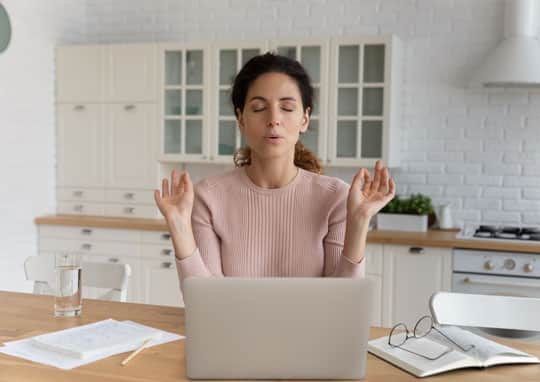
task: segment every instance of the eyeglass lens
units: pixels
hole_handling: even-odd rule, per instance
[[[404,344],[407,339],[408,332],[406,327],[405,325],[401,323],[402,324],[397,324],[392,330],[389,337],[389,344],[393,346],[400,346]]]
[[[420,338],[426,336],[431,330],[433,324],[432,319],[430,316],[425,316],[421,318],[420,318],[416,324],[414,328],[414,329],[413,333],[416,338]]]

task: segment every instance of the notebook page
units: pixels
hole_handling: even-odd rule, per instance
[[[97,353],[110,350],[122,346],[137,346],[147,339],[151,338],[155,338],[160,335],[159,331],[144,327],[129,324],[109,319],[91,324],[60,331],[37,336],[31,339],[34,344],[63,354],[79,358],[85,358]]]
[[[530,357],[530,355],[521,351],[484,338],[469,331],[453,326],[436,327],[450,338],[465,348],[472,344],[476,347],[465,353],[479,360],[484,364],[491,358],[502,355],[512,357]],[[430,338],[442,344],[444,344],[458,351],[462,351],[460,349],[445,338],[436,331],[432,330],[429,335]]]

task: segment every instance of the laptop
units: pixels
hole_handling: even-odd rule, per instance
[[[372,286],[368,279],[330,278],[189,278],[184,281],[183,289],[185,306],[186,364],[186,373],[189,379],[361,379],[365,377],[368,338],[371,318]]]

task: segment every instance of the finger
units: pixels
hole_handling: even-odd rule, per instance
[[[374,172],[374,176],[373,181],[371,185],[371,189],[374,191],[378,191],[381,179],[382,164],[381,164],[380,160],[377,160],[375,165]]]
[[[162,183],[162,198],[169,197],[169,183],[167,178],[163,178]]]
[[[183,175],[183,190],[187,193],[193,193],[193,184],[190,177],[189,173],[186,170]]]
[[[364,174],[363,178],[364,182],[362,189],[370,190],[372,181],[371,175],[367,169],[364,169]]]
[[[379,188],[379,191],[385,194],[388,192],[389,186],[389,175],[388,170],[387,168],[383,168],[382,173],[381,180]]]
[[[395,183],[393,179],[391,177],[389,180],[389,188],[388,195],[391,195],[392,197],[393,198],[395,194]]]
[[[363,168],[361,168],[355,175],[351,184],[351,189],[356,189],[360,190],[361,188],[362,182],[364,178],[366,170]]]
[[[177,173],[176,170],[173,169],[171,173],[171,195],[175,195],[179,193],[178,192],[179,178]]]
[[[160,191],[157,189],[155,189],[154,192],[154,197],[156,204],[158,204],[159,205],[161,201]]]

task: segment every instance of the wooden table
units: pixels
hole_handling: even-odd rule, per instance
[[[63,318],[55,319],[52,314],[53,297],[0,291],[0,343],[97,321],[108,318],[123,320],[129,319],[140,323],[180,334],[184,334],[184,318],[183,309],[168,307],[138,304],[109,302],[93,300],[84,300],[82,317],[76,318]],[[184,341],[182,340],[147,349],[125,367],[120,366],[120,362],[126,355],[118,355],[68,371],[58,369],[2,354],[0,354],[0,381],[31,381],[80,382],[93,381],[97,382],[114,381],[138,382],[151,381],[185,381],[184,358]],[[540,381],[540,365],[496,366],[483,370],[475,369],[456,371],[428,378],[437,381]],[[369,354],[367,381],[411,381],[419,379]],[[540,344],[507,343],[510,345],[540,357]],[[389,329],[379,328],[372,328],[371,337],[375,338],[387,334]]]

